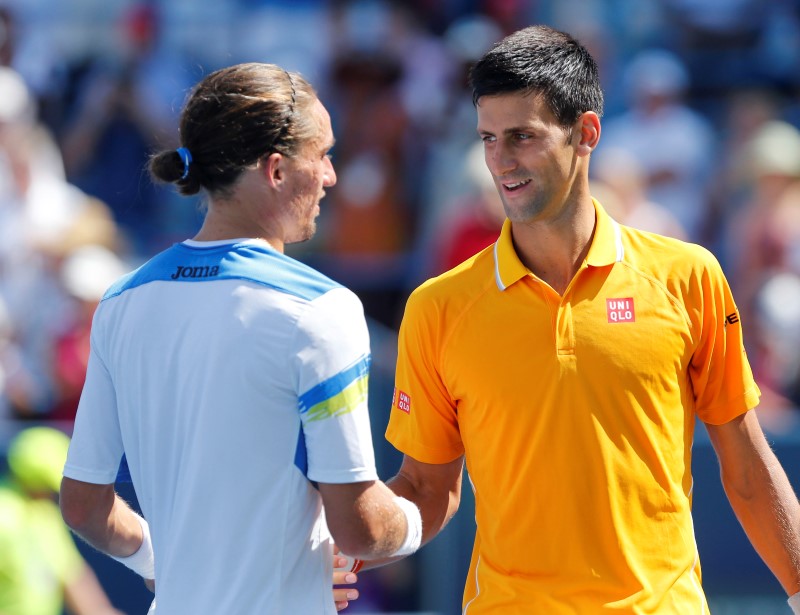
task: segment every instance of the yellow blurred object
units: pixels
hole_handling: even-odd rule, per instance
[[[67,435],[56,429],[42,426],[24,429],[12,440],[7,453],[7,461],[11,473],[20,485],[29,491],[40,492],[46,491],[53,492],[59,491],[63,468],[66,458],[70,440]]]

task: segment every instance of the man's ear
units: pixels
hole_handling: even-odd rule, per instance
[[[601,126],[599,117],[594,111],[587,111],[582,114],[577,123],[578,135],[577,153],[581,156],[589,155],[597,146],[599,142],[601,131]]]
[[[263,171],[270,187],[279,188],[285,179],[286,173],[286,160],[284,156],[276,151],[264,158]]]

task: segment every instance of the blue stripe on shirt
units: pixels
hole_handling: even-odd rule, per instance
[[[103,300],[109,299],[126,291],[154,281],[171,282],[199,282],[229,279],[241,279],[271,287],[307,300],[312,300],[341,285],[333,281],[314,269],[265,245],[250,243],[234,243],[207,247],[197,247],[184,244],[176,244],[157,255],[136,270],[122,277],[106,291]]]
[[[368,376],[371,359],[370,355],[364,355],[351,366],[313,387],[299,397],[299,406],[301,414],[308,411],[311,408],[320,403],[337,395],[343,391],[349,386],[360,379]]]

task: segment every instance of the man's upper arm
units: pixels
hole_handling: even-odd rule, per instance
[[[750,410],[720,425],[706,423],[706,427],[719,461],[723,477],[738,489],[747,490],[746,480],[757,464],[771,465],[775,458],[761,428],[755,410]]]
[[[95,484],[73,479],[65,476],[62,481],[59,499],[59,503],[63,517],[68,526],[74,529],[84,528],[97,516],[110,511],[114,503],[115,493],[114,484]]]

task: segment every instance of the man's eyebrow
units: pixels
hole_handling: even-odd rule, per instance
[[[536,127],[532,125],[522,125],[518,126],[510,127],[503,131],[503,134],[513,134],[529,132],[534,132],[536,129]]]
[[[503,130],[501,134],[507,135],[511,135],[519,133],[532,132],[536,130],[534,126],[526,125],[528,126],[516,126],[507,128]],[[484,134],[490,134],[494,135],[495,133],[486,129],[478,127],[477,132],[479,135]]]

